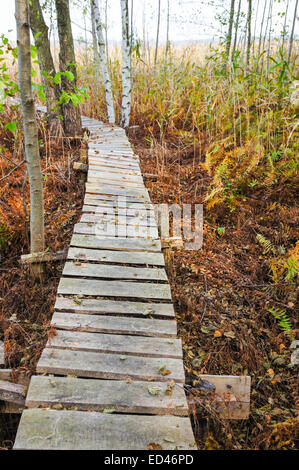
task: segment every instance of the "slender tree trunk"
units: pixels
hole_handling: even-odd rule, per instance
[[[268,41],[267,58],[267,73],[269,69],[269,62],[271,46],[271,39],[272,25],[272,21],[273,1],[271,4],[270,19],[269,30]]]
[[[99,69],[99,58],[98,47],[97,42],[96,27],[94,12],[94,8],[91,7],[91,19],[92,31],[93,51],[93,59],[94,65],[93,63],[94,71],[94,75],[97,88],[98,92],[100,88]]]
[[[236,49],[237,43],[238,32],[240,17],[241,5],[241,1],[243,0],[239,0],[237,15],[236,20],[235,27],[235,31],[233,47],[232,52],[232,61],[234,58],[235,53]]]
[[[157,26],[156,41],[155,52],[154,61],[154,65],[156,65],[157,61],[158,48],[159,42],[159,38],[160,22],[161,4],[161,0],[158,0],[158,9]]]
[[[289,4],[289,0],[287,0],[286,8],[285,12],[284,23],[282,35],[282,56],[284,51],[284,46],[287,33],[287,29],[286,27],[287,23],[287,19]]]
[[[292,28],[290,36],[289,48],[288,55],[288,64],[290,63],[292,51],[294,37],[295,25],[296,21],[298,4],[298,0],[296,0],[296,2],[295,6],[293,19]]]
[[[248,68],[249,66],[250,59],[251,41],[251,30],[252,12],[252,0],[248,0],[248,5],[247,24],[247,47],[246,62]]]
[[[69,93],[73,93],[75,91],[77,80],[77,72],[75,62],[75,57],[74,44],[71,26],[69,4],[69,0],[55,0],[56,6],[58,31],[60,47],[59,58],[60,72],[70,71],[74,75],[74,79],[72,82],[62,75],[61,81],[63,90]],[[71,100],[67,103],[62,105],[64,121],[65,134],[68,136],[80,136],[82,133],[82,124],[79,106],[74,106]]]
[[[170,0],[167,0],[167,20],[166,37],[166,43],[165,58],[167,58],[169,49],[169,34],[170,16]]]
[[[230,11],[229,21],[227,38],[226,39],[226,57],[229,58],[230,54],[232,38],[232,32],[233,28],[234,16],[235,0],[231,0]]]
[[[261,50],[262,41],[263,33],[263,28],[265,17],[267,4],[267,0],[265,0],[263,12],[261,24],[260,33],[258,49],[258,57],[260,56]]]
[[[107,61],[108,71],[109,69],[109,55],[108,38],[108,0],[105,0],[105,41],[106,53]]]
[[[93,11],[93,15],[95,19],[95,24],[97,36],[98,44],[99,56],[101,69],[104,85],[106,102],[108,119],[109,123],[115,124],[115,120],[114,103],[113,98],[112,87],[110,77],[107,60],[106,52],[105,43],[99,9],[97,0],[91,0],[91,7]]]
[[[133,44],[134,33],[133,30],[134,26],[133,23],[134,5],[134,0],[131,0],[131,16],[130,33],[130,60],[131,60]]]
[[[17,28],[18,68],[18,77],[23,119],[26,159],[30,185],[30,237],[31,253],[36,253],[44,251],[44,212],[43,189],[43,182],[40,164],[40,159],[38,139],[38,133],[32,89],[31,68],[31,56],[28,0],[15,0],[15,5]],[[32,264],[34,274],[38,274],[42,265]]]
[[[121,126],[125,128],[129,127],[131,108],[131,65],[130,48],[129,25],[129,17],[128,0],[121,0],[122,31],[122,99]]]
[[[60,90],[58,85],[49,82],[45,77],[42,72],[46,72],[53,77],[56,73],[50,45],[50,42],[48,36],[48,28],[45,22],[39,0],[31,0],[29,4],[30,20],[30,25],[32,33],[33,34],[38,56],[40,63],[40,69],[42,82],[45,86],[45,90],[47,111],[47,118],[51,137],[52,136],[61,136],[63,133],[63,124],[61,120],[58,116],[63,113],[58,105],[58,101],[60,97]]]
[[[259,7],[259,1],[257,0],[256,10],[255,15],[254,29],[253,33],[252,46],[252,51],[254,57],[255,49],[255,45],[256,31],[258,15]],[[254,11],[254,6],[253,9]]]

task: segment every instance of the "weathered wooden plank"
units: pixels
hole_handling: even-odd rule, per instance
[[[107,334],[71,331],[65,330],[57,330],[57,334],[47,342],[47,347],[65,349],[106,353],[114,353],[126,355],[132,355],[148,357],[159,357],[182,358],[182,348],[180,339],[139,336],[111,334]]]
[[[121,237],[146,238],[157,239],[159,235],[158,234],[158,230],[155,226],[128,225],[124,225],[113,223],[102,223],[98,222],[94,223],[90,222],[86,223],[81,222],[74,225],[74,234],[93,235],[99,237],[114,237],[118,238]]]
[[[88,176],[87,181],[88,183],[93,184],[103,184],[115,187],[119,187],[128,189],[142,189],[144,188],[144,184],[142,182],[126,181],[115,179],[115,180],[102,177],[92,177]]]
[[[110,214],[116,216],[121,216],[125,215],[128,217],[140,217],[145,218],[149,220],[153,220],[156,222],[154,211],[147,208],[147,206],[142,205],[138,208],[128,208],[118,207],[109,204],[108,206],[101,202],[93,199],[93,204],[87,203],[89,204],[82,207],[85,208],[85,212],[93,212],[98,215],[105,214]]]
[[[216,388],[216,393],[218,397],[219,404],[218,409],[222,418],[231,419],[246,419],[249,417],[250,409],[250,402],[251,380],[251,376],[235,376],[213,375],[203,374],[205,375],[200,375],[201,378],[210,381]]]
[[[107,169],[112,168],[127,170],[140,171],[139,165],[127,162],[125,163],[115,160],[114,161],[102,158],[100,159],[94,160],[90,159],[90,163],[93,167],[92,170],[97,170],[99,166],[103,166],[107,168]]]
[[[53,407],[76,408],[76,410],[89,411],[102,411],[106,409],[114,410],[119,413],[129,413],[184,416],[188,416],[188,408],[185,394],[182,388],[177,386],[173,387],[170,395],[167,395],[169,388],[165,382],[156,382],[152,387],[149,382],[135,381],[130,382],[115,380],[95,380],[79,378],[65,377],[57,377],[33,376],[31,382],[28,392],[26,402],[26,407],[30,408],[37,407]]]
[[[120,208],[122,204],[139,204],[143,206],[145,206],[153,210],[154,210],[154,206],[151,204],[150,200],[140,200],[142,199],[138,197],[134,197],[127,195],[118,195],[96,194],[87,194],[89,193],[85,194],[85,199],[89,198],[90,199],[99,200],[102,204],[105,200],[107,204],[112,203],[118,205]]]
[[[110,171],[103,172],[97,167],[91,167],[93,168],[89,168],[88,175],[88,179],[93,178],[101,179],[104,178],[107,180],[116,180],[120,182],[126,182],[144,184],[143,181],[141,174],[134,174],[130,173],[130,172],[125,174],[123,173],[118,173],[114,171],[110,172]],[[128,179],[124,179],[125,175],[126,176],[130,177]]]
[[[136,211],[147,214],[147,216],[155,218],[154,208],[152,205],[140,203],[119,201],[119,202],[110,201],[93,198],[92,196],[86,195],[84,202],[86,206],[96,206],[101,211],[105,211],[113,213],[117,213],[118,210],[123,211],[132,211],[132,212]],[[98,210],[94,207],[92,209],[93,212]]]
[[[139,165],[140,164],[127,161],[115,160],[109,160],[108,158],[100,157],[95,158],[89,157],[89,160],[91,164],[95,166],[102,165],[102,166],[118,168],[127,169],[139,170]]]
[[[84,314],[94,314],[98,315],[102,314],[104,315],[108,314],[123,315],[134,315],[144,317],[156,317],[175,318],[174,309],[172,304],[166,304],[148,303],[124,301],[103,300],[84,298],[56,297],[55,310],[73,312]]]
[[[90,194],[103,194],[121,196],[129,197],[133,197],[138,198],[140,203],[145,200],[149,201],[148,193],[146,189],[124,188],[120,187],[116,188],[106,184],[86,183],[86,192]]]
[[[113,174],[114,173],[119,175],[122,174],[122,175],[141,176],[141,171],[138,169],[125,169],[112,167],[108,166],[104,166],[100,164],[95,165],[91,163],[89,163],[89,170],[92,171],[101,172],[102,174],[109,173]]]
[[[171,298],[170,288],[168,284],[142,283],[140,282],[122,281],[111,281],[85,279],[67,278],[62,277],[58,287],[58,294],[67,295],[90,295],[90,296],[135,298],[152,299],[161,299],[170,300]]]
[[[27,386],[29,382],[30,378],[23,370],[13,369],[0,369],[0,380],[6,381]]]
[[[51,323],[55,328],[73,331],[92,332],[116,334],[136,335],[147,336],[162,337],[166,338],[175,337],[177,333],[176,320],[167,320],[135,318],[108,316],[103,316],[73,313],[69,312],[54,312]]]
[[[92,177],[95,178],[103,178],[110,180],[118,180],[121,182],[130,182],[139,183],[143,184],[143,180],[141,176],[129,174],[124,175],[124,174],[119,173],[103,172],[99,170],[89,170],[88,173],[88,178]]]
[[[21,414],[24,409],[24,406],[19,404],[17,404],[10,402],[4,401],[0,401],[0,415],[1,413],[10,414]]]
[[[174,380],[181,383],[185,381],[182,359],[162,358],[156,358],[133,356],[128,356],[124,360],[122,355],[114,354],[108,354],[57,349],[45,348],[42,353],[37,365],[37,373],[43,373],[45,372],[60,375],[73,375],[81,377],[112,379],[125,379],[130,378],[138,380],[149,380],[166,381]],[[162,369],[171,372],[167,375],[162,375]]]
[[[96,223],[102,223],[100,222],[116,224],[119,225],[127,225],[153,227],[157,227],[156,221],[153,217],[151,218],[146,215],[142,216],[143,215],[138,216],[130,215],[125,212],[122,214],[117,211],[113,211],[116,213],[108,214],[106,213],[105,208],[102,212],[102,208],[95,208],[96,212],[93,214],[84,214],[81,216],[80,223],[89,223],[87,222]]]
[[[25,388],[23,385],[11,383],[11,382],[0,380],[0,401],[4,401],[12,403],[23,406],[25,402]]]
[[[162,253],[134,252],[108,251],[110,250],[97,250],[82,248],[78,248],[70,247],[67,257],[69,259],[77,260],[96,261],[101,261],[107,263],[118,263],[140,265],[165,266],[164,258]]]
[[[152,443],[158,444],[162,449],[197,450],[189,418],[170,416],[138,416],[92,412],[61,410],[63,411],[52,410],[30,409],[23,413],[13,449],[53,450],[147,450]]]
[[[116,161],[117,162],[132,163],[135,165],[139,165],[139,158],[135,155],[132,153],[126,153],[128,152],[122,153],[113,153],[105,152],[101,150],[99,154],[97,154],[93,151],[89,150],[88,155],[89,153],[89,158],[90,160],[97,161],[104,158],[105,159],[112,162]]]
[[[79,262],[77,263],[69,261],[65,263],[63,274],[64,276],[81,277],[90,277],[94,279],[98,278],[109,279],[134,279],[167,281],[167,276],[165,270],[160,268],[131,267],[123,266],[115,266],[103,264],[98,264]]]
[[[104,249],[122,251],[136,251],[161,252],[161,245],[160,240],[144,239],[134,239],[109,237],[105,238],[101,237],[97,237],[92,235],[84,235],[74,234],[71,240],[71,246],[80,247],[92,248],[99,249]]]

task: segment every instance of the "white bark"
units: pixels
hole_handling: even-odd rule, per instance
[[[158,48],[159,42],[159,38],[160,24],[161,6],[161,0],[158,0],[158,11],[157,26],[156,41],[155,52],[154,61],[154,65],[156,65],[157,61]]]
[[[288,55],[288,64],[290,64],[292,52],[294,36],[295,29],[295,25],[297,17],[298,0],[296,0],[293,19],[292,28],[290,36],[289,48]]]
[[[102,24],[98,4],[98,0],[91,0],[91,9],[93,10],[92,14],[95,19],[95,25],[97,37],[98,45],[99,56],[101,69],[104,85],[106,102],[108,119],[109,123],[115,124],[115,115],[112,88],[108,65],[107,60],[105,43]]]
[[[100,87],[99,72],[99,58],[98,47],[96,30],[96,26],[94,14],[94,8],[91,8],[91,17],[92,33],[93,47],[93,51],[94,73],[97,89],[98,91]]]
[[[131,109],[131,62],[130,45],[129,22],[129,17],[128,0],[121,0],[122,31],[122,102],[121,121],[120,125],[126,129],[129,125]]]
[[[40,164],[40,159],[38,139],[38,132],[36,120],[34,101],[32,91],[31,66],[30,32],[29,23],[29,13],[28,0],[15,0],[15,5],[17,29],[18,63],[18,77],[23,119],[26,159],[30,185],[30,231],[31,253],[35,253],[44,251],[44,211],[43,188],[43,182]]]

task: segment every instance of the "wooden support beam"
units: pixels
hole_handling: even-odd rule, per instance
[[[210,375],[203,374],[198,377],[202,379],[206,380],[215,386],[214,399],[213,406],[223,419],[248,419],[250,411],[250,400],[251,378],[250,376],[232,376]],[[194,406],[199,409],[204,400],[213,400],[213,394],[209,397],[205,398],[200,397],[198,400],[194,397],[190,398],[189,402],[191,406]]]
[[[150,179],[154,181],[156,181],[158,179],[158,175],[157,174],[145,173],[144,172],[143,177],[146,179]]]
[[[46,262],[57,261],[66,259],[68,250],[66,249],[67,250],[58,251],[57,253],[47,252],[41,252],[23,255],[21,256],[20,263],[23,264],[28,264]]]
[[[86,149],[80,149],[80,162],[84,164],[88,163],[87,162],[88,149],[84,148]]]
[[[23,405],[19,405],[9,402],[1,401],[0,399],[0,413],[11,414],[21,414],[25,408]]]
[[[3,367],[4,367],[5,363],[5,357],[4,342],[2,341],[0,341],[0,368]]]
[[[79,162],[74,162],[73,167],[73,169],[76,171],[80,171],[84,173],[87,173],[88,169],[88,165],[84,163]]]
[[[22,385],[16,384],[11,383],[6,381],[0,380],[0,400],[18,405],[24,406],[25,402],[26,387]]]
[[[24,386],[28,386],[30,379],[30,377],[26,375],[26,373],[17,369],[0,369],[0,380],[12,382],[18,384],[20,384]]]
[[[169,248],[173,249],[174,248],[179,249],[183,249],[184,247],[184,242],[182,238],[180,237],[169,237],[167,238],[162,238],[162,249],[166,249]]]

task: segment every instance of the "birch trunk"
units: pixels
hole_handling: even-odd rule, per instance
[[[108,122],[114,124],[115,122],[115,115],[112,88],[108,66],[106,53],[105,42],[103,32],[103,27],[101,21],[100,13],[98,5],[98,0],[91,0],[91,4],[92,14],[95,19],[95,25],[97,37],[98,45],[99,57],[105,92],[106,104],[107,108]]]
[[[41,73],[45,71],[53,77],[56,73],[50,46],[50,42],[48,36],[48,28],[45,22],[39,0],[32,0],[29,4],[30,20],[30,25],[32,33],[34,37],[35,45],[37,49],[38,58],[40,62],[41,79],[45,89],[47,112],[47,118],[50,135],[54,137],[63,135],[63,124],[58,115],[62,114],[62,111],[58,105],[58,101],[60,97],[60,91],[59,86],[54,83],[50,85],[48,80]]]
[[[235,31],[233,47],[232,52],[232,59],[233,61],[234,57],[237,45],[238,31],[240,18],[241,4],[241,0],[239,0],[237,15],[236,20],[235,27]]]
[[[40,159],[38,139],[38,133],[32,89],[31,66],[30,30],[29,23],[29,9],[28,0],[15,0],[15,5],[17,29],[18,65],[18,78],[21,101],[23,120],[26,159],[30,186],[30,247],[31,253],[35,253],[44,251],[44,211],[43,188],[43,182],[40,164]],[[42,268],[41,265],[36,265],[32,264],[34,274],[38,274]]]
[[[154,65],[156,65],[157,61],[158,48],[159,42],[159,38],[160,24],[160,20],[161,4],[161,0],[158,0],[158,9],[157,26],[156,41],[155,52],[154,61]]]
[[[247,47],[246,62],[248,68],[250,60],[251,41],[251,30],[252,12],[252,0],[248,0],[248,6],[247,25]]]
[[[235,0],[231,0],[230,13],[229,20],[229,24],[227,37],[226,44],[226,57],[229,58],[230,56],[231,47],[232,37],[233,24],[234,20],[234,16]]]
[[[94,73],[97,90],[100,90],[99,69],[99,57],[97,41],[96,30],[96,26],[94,14],[94,10],[95,9],[91,8],[91,19],[92,31],[93,51]]]
[[[169,41],[169,33],[170,15],[170,4],[169,0],[167,0],[167,19],[166,36],[166,44],[165,57],[167,60],[167,57],[169,49],[170,44]]]
[[[65,77],[63,75],[61,81],[63,90],[69,93],[74,93],[75,91],[77,80],[77,72],[75,62],[75,57],[73,37],[72,33],[69,6],[69,0],[55,0],[57,16],[57,23],[60,47],[59,56],[59,60],[60,72],[70,71],[74,77],[74,81],[70,81]],[[79,106],[74,106],[71,100],[67,103],[62,105],[65,135],[74,137],[82,135],[82,124]]]
[[[129,25],[129,17],[128,0],[121,0],[122,31],[122,103],[121,120],[120,125],[126,129],[129,125],[131,109],[131,63],[130,48]]]
[[[295,27],[297,12],[298,4],[298,0],[296,0],[296,2],[295,6],[293,19],[292,28],[290,36],[289,48],[288,55],[288,64],[290,63],[292,51],[294,35]]]

